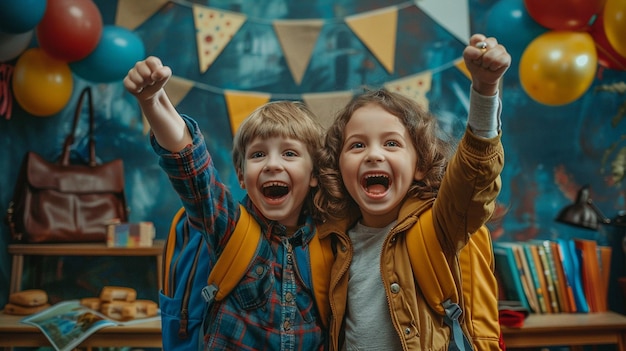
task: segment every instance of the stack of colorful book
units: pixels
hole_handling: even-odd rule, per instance
[[[526,242],[494,242],[494,251],[496,266],[496,273],[500,286],[500,299],[518,301],[532,313],[573,313],[602,312],[608,309],[607,301],[610,272],[611,247],[598,245],[596,241],[583,239],[558,239],[556,240],[534,240]]]

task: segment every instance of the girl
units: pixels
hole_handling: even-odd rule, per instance
[[[494,39],[476,33],[462,54],[472,77],[468,126],[455,154],[451,144],[441,140],[436,118],[420,108],[414,101],[401,95],[382,90],[369,92],[357,97],[343,109],[329,129],[319,160],[320,182],[319,191],[315,197],[316,207],[328,220],[318,228],[321,240],[331,238],[336,244],[336,260],[332,270],[329,296],[332,315],[330,327],[331,350],[447,350],[451,332],[437,313],[427,305],[415,281],[405,246],[404,234],[415,221],[414,217],[431,208],[434,228],[445,254],[453,261],[456,254],[468,241],[470,236],[490,219],[500,187],[500,175],[503,165],[503,151],[500,134],[498,86],[501,78],[510,65],[510,54]],[[498,335],[494,335],[487,348],[498,349]]]

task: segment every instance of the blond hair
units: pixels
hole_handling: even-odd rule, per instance
[[[235,168],[239,171],[243,171],[246,148],[257,137],[263,139],[274,137],[282,137],[297,140],[305,144],[313,159],[317,152],[321,147],[323,130],[316,117],[304,103],[297,101],[285,101],[276,101],[264,104],[251,113],[240,125],[234,136],[232,156]]]

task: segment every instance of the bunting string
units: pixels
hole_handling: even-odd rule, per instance
[[[209,92],[218,95],[224,95],[226,90],[233,91],[238,91],[233,89],[225,89],[204,83],[194,81],[190,81],[194,88]],[[437,74],[448,69],[455,67],[462,58],[458,58],[445,63],[438,67],[414,74],[415,76],[430,72],[431,75]],[[269,93],[273,99],[282,100],[302,100],[302,93],[297,94],[281,93]],[[337,91],[335,91],[336,93],[343,92],[350,92],[354,94],[357,94],[365,90],[372,89],[372,86],[365,85],[361,85],[354,88]],[[268,91],[242,91],[242,92],[254,94],[268,94]],[[389,84],[393,84],[394,81],[384,82],[385,85]],[[178,79],[188,81],[190,80],[177,76]],[[321,92],[327,94],[333,93],[335,92]],[[409,77],[403,77],[400,79],[405,79]]]
[[[272,25],[276,20],[282,20],[280,19],[269,19],[257,17],[249,17],[246,13],[246,21],[258,24]],[[398,4],[374,10],[375,11],[387,9],[394,9],[401,10],[409,7],[416,6],[416,1],[405,1]],[[313,18],[317,20],[322,20],[326,24],[339,24],[345,22],[345,16],[340,17],[326,18]],[[192,1],[184,0],[172,0],[169,2],[182,6],[192,8],[195,6],[201,5]],[[241,14],[245,14],[242,12],[237,12],[220,9],[220,11]],[[368,10],[367,12],[372,12],[372,10]],[[359,16],[358,15],[350,15],[353,16]],[[310,17],[305,20],[311,19]],[[213,7],[217,9],[219,7]]]

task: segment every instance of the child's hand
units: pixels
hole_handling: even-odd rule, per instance
[[[137,62],[133,68],[128,73],[123,82],[125,88],[139,100],[145,101],[153,98],[164,86],[172,75],[172,71],[168,66],[164,66],[159,58],[151,56],[143,61]]]
[[[491,96],[496,94],[498,90],[499,81],[511,64],[511,57],[504,47],[498,43],[496,39],[492,37],[488,38],[481,34],[473,34],[468,45],[463,52],[463,57],[466,65],[471,74],[472,78],[473,89],[482,95]]]

